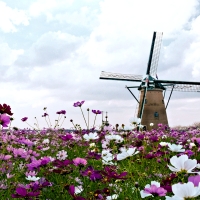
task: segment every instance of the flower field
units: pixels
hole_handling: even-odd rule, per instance
[[[154,199],[182,200],[189,199],[200,199],[200,129],[196,127],[188,127],[183,130],[179,129],[172,129],[164,125],[160,124],[158,129],[149,131],[136,131],[136,125],[131,128],[127,128],[123,125],[118,125],[102,124],[98,129],[95,125],[96,116],[102,113],[98,110],[91,110],[95,117],[93,128],[87,126],[87,122],[81,108],[85,101],[74,103],[74,107],[80,107],[87,129],[82,129],[75,124],[73,130],[66,130],[61,128],[66,112],[65,110],[58,111],[59,118],[53,127],[46,112],[43,115],[47,123],[48,128],[41,130],[37,129],[37,124],[30,129],[26,129],[20,130],[15,127],[11,128],[12,114],[10,106],[4,104],[0,106],[0,124],[1,128],[0,133],[0,166],[1,170],[0,187],[0,195],[3,200],[11,199],[54,200],[68,200],[72,199],[79,200],[91,200],[99,199],[108,200],[117,199],[121,200]],[[28,120],[28,116],[21,119],[25,124]]]

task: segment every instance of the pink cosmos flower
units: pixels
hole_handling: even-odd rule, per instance
[[[190,176],[188,179],[188,181],[193,183],[195,187],[198,187],[200,183],[200,175],[195,175],[197,176]]]
[[[160,187],[160,183],[155,181],[151,181],[151,185],[147,184],[144,189],[145,190],[141,190],[140,193],[142,198],[144,198],[150,196],[154,197],[155,196],[165,196],[167,192],[167,190],[163,189],[165,188]]]
[[[72,105],[75,107],[81,107],[85,101],[80,101],[82,102],[77,102]]]
[[[6,155],[0,154],[0,160],[8,160],[13,156],[9,155]]]
[[[27,120],[28,118],[29,117],[25,117],[21,119],[23,122]]]
[[[78,158],[73,159],[73,162],[75,166],[84,165],[84,166],[87,165],[87,160],[82,158],[76,157]]]
[[[10,122],[10,117],[5,114],[1,114],[0,117],[0,124],[4,127],[8,127],[8,125]]]

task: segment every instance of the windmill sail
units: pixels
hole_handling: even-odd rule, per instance
[[[161,83],[164,88],[167,89],[172,89],[172,87],[174,91],[191,92],[200,92],[200,82],[196,82],[182,81],[165,80],[155,80],[155,82],[160,83]]]
[[[107,72],[102,71],[100,77],[100,79],[116,80],[127,81],[132,81],[141,82],[143,77],[142,75],[138,75],[126,74],[115,73]]]
[[[150,51],[149,59],[148,63],[147,70],[146,74],[151,76],[156,77],[157,71],[157,69],[159,58],[161,45],[163,32],[162,34],[162,32],[154,32],[153,36],[152,43]]]

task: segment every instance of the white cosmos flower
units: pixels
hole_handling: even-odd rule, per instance
[[[173,152],[183,152],[186,150],[181,148],[184,146],[180,145],[172,144],[168,143],[169,150]]]
[[[68,156],[66,151],[64,150],[59,151],[56,155],[57,159],[61,160],[65,160]]]
[[[162,146],[167,146],[169,144],[166,142],[160,142],[159,144]]]
[[[194,144],[196,143],[190,143],[189,145],[191,148],[197,145]]]
[[[29,176],[25,178],[27,179],[25,180],[33,181],[37,181],[41,178],[34,176]]]
[[[170,162],[172,166],[168,165],[167,165],[171,171],[178,172],[182,171],[186,171],[188,173],[193,173],[192,171],[197,165],[197,160],[195,159],[191,160],[193,159],[188,159],[188,156],[186,155],[181,155],[180,157],[174,156],[170,159]]]
[[[109,152],[111,151],[107,150],[103,150],[101,154],[102,158],[102,163],[105,165],[114,165],[116,164],[111,161],[115,158],[114,157],[113,154]]]
[[[110,134],[105,136],[105,139],[108,140],[114,140],[118,143],[124,142],[123,141],[124,139],[119,135],[117,135],[112,133]]]
[[[112,200],[117,199],[119,195],[115,194],[111,195],[113,196],[108,196],[107,195],[106,200]]]
[[[50,140],[49,142],[49,139],[44,139],[42,143],[45,144],[49,144]]]
[[[81,184],[80,186],[76,186],[75,189],[75,194],[78,194],[82,192],[83,190],[83,188]]]
[[[122,148],[120,149],[122,153],[118,154],[117,155],[117,160],[122,160],[127,158],[128,157],[133,156],[131,155],[136,155],[136,154],[140,152],[138,151],[136,151],[136,147],[132,148],[125,149],[127,148]]]
[[[185,200],[187,197],[187,199],[196,197],[200,195],[200,184],[197,186],[199,187],[195,187],[193,183],[191,182],[187,182],[189,183],[184,183],[182,184],[180,183],[172,185],[172,190],[175,195],[171,197],[167,196],[166,195],[166,200]]]
[[[96,132],[92,133],[91,131],[89,134],[86,134],[82,137],[87,141],[94,140],[99,138],[99,137]]]

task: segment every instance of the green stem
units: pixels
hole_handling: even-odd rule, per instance
[[[61,127],[62,126],[64,121],[65,121],[66,117],[65,115],[64,118],[61,124],[60,129]]]
[[[88,128],[86,120],[81,107],[80,107],[84,120],[87,128]]]
[[[49,124],[50,122],[50,128],[52,126],[50,120],[49,116],[48,114]]]
[[[95,116],[93,127],[95,126],[96,119],[97,113]]]
[[[45,115],[45,120],[47,124],[48,127],[50,128],[50,127],[47,121],[46,117]]]

